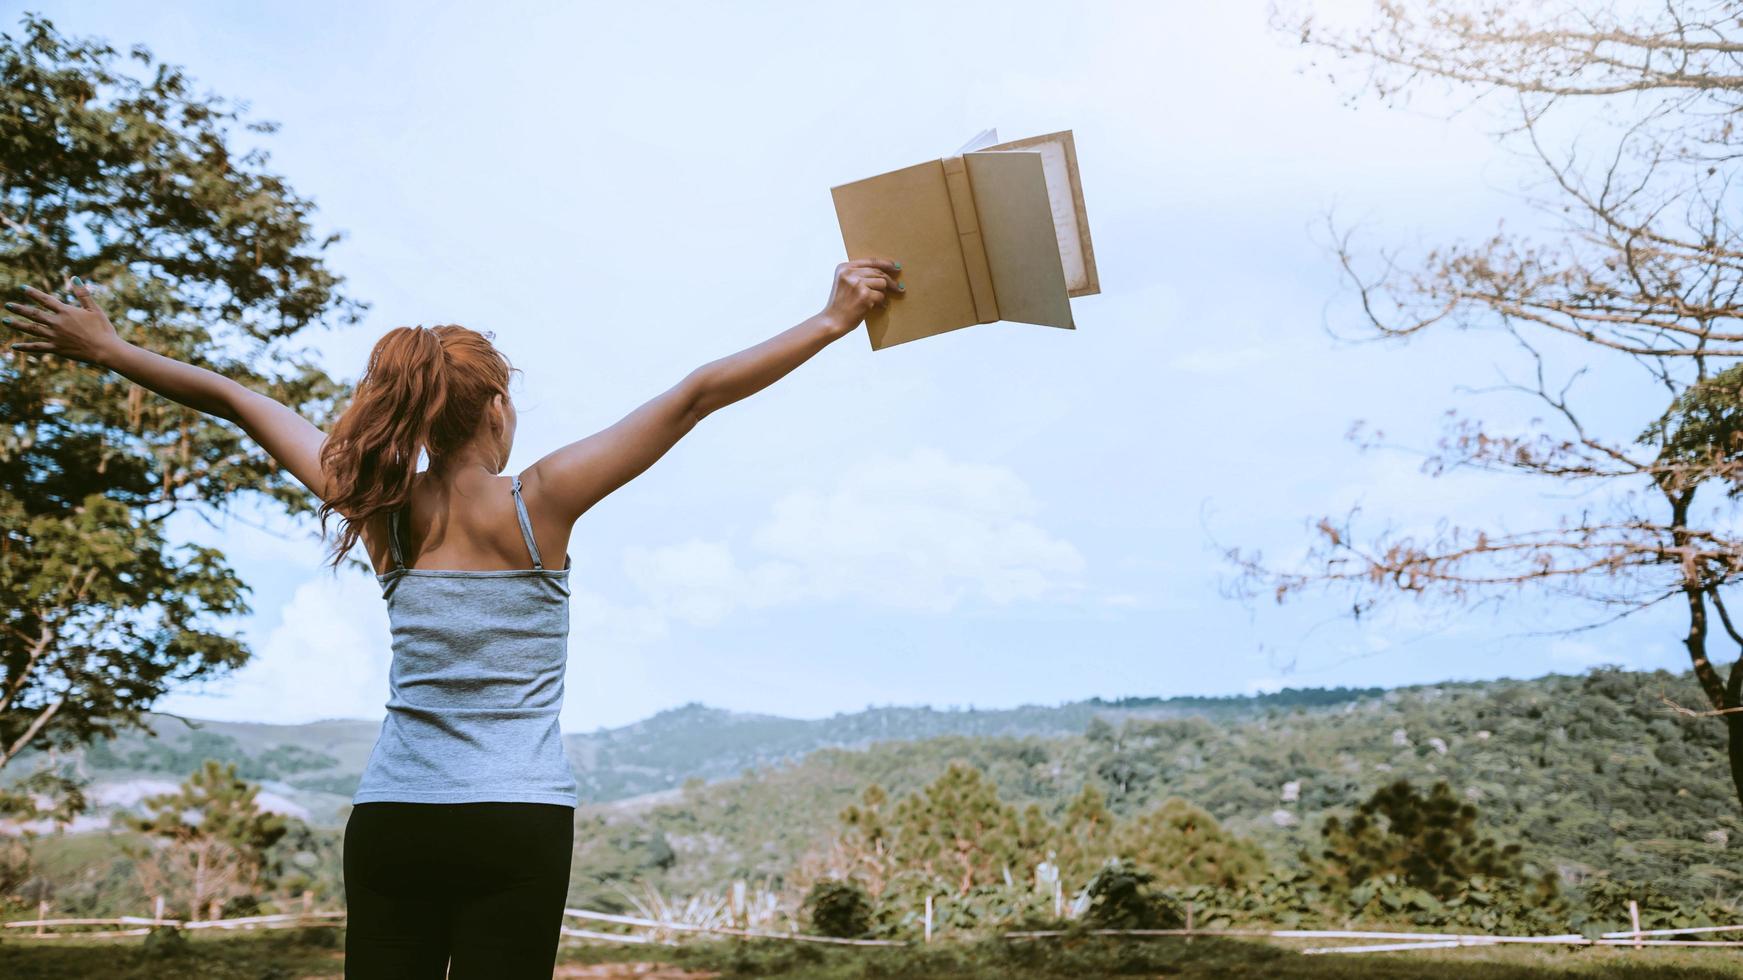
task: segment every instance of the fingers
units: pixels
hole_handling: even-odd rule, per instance
[[[44,325],[51,325],[57,314],[48,310],[22,303],[8,302],[4,304],[7,310]],[[12,325],[16,325],[22,321],[14,320]]]
[[[47,338],[51,336],[49,331],[44,325],[28,320],[9,317],[0,318],[0,325],[35,336]]]
[[[29,298],[54,312],[59,312],[72,308],[68,304],[51,294],[37,289],[28,285],[21,287],[24,294]]]
[[[850,268],[868,268],[875,269],[892,275],[902,269],[900,263],[894,260],[878,258],[865,258],[861,259],[850,260],[847,264]]]
[[[79,277],[72,277],[72,294],[76,300],[78,305],[87,310],[94,311],[99,311],[99,307],[88,284]]]
[[[51,342],[21,342],[10,345],[10,349],[23,353],[52,353],[54,346]]]

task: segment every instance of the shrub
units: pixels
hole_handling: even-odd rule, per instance
[[[803,904],[804,913],[809,922],[811,931],[816,934],[842,938],[859,938],[871,931],[873,923],[873,909],[871,901],[862,887],[850,880],[825,879],[815,883],[805,897]]]
[[[1117,860],[1110,862],[1096,873],[1084,890],[1089,900],[1084,919],[1091,927],[1105,929],[1165,929],[1180,928],[1185,919],[1180,908],[1172,899],[1152,889],[1156,877],[1128,861]]]

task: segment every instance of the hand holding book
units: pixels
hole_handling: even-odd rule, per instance
[[[901,265],[893,260],[881,258],[865,258],[851,260],[836,267],[831,294],[821,316],[836,335],[842,335],[857,327],[873,309],[886,306],[890,297],[906,287],[899,277]]]

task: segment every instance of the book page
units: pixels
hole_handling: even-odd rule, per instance
[[[1073,328],[1070,305],[1041,154],[1023,151],[973,152],[964,155],[1000,317],[1004,320]]]
[[[977,134],[956,151],[953,155],[960,156],[966,153],[983,149],[997,143],[997,134],[996,129],[986,129]]]
[[[1099,293],[1099,284],[1083,201],[1072,134],[1070,130],[999,144],[988,148],[987,152],[1014,150],[1040,153],[1062,263],[1070,297]]]
[[[849,258],[883,257],[900,261],[905,292],[892,294],[887,310],[874,308],[865,321],[873,350],[961,328],[978,322],[942,161],[932,161],[832,188],[832,194]]]

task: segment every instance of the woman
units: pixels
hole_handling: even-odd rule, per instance
[[[704,365],[612,426],[551,452],[514,477],[505,475],[517,424],[507,385],[512,367],[483,334],[458,326],[395,328],[377,342],[351,401],[329,435],[280,403],[213,372],[158,355],[122,340],[84,282],[72,279],[72,304],[29,286],[2,323],[34,338],[10,345],[17,352],[58,355],[117,373],[180,403],[235,423],[322,501],[320,516],[339,515],[334,565],[362,540],[388,604],[393,650],[387,718],[360,782],[345,832],[344,873],[348,908],[347,977],[551,977],[569,874],[576,786],[558,731],[568,631],[568,540],[575,521],[593,505],[647,469],[709,413],[760,391],[857,326],[869,311],[903,289],[893,260],[856,260],[837,267],[830,297],[822,312],[754,347]],[[544,556],[565,555],[561,568],[545,568]]]

